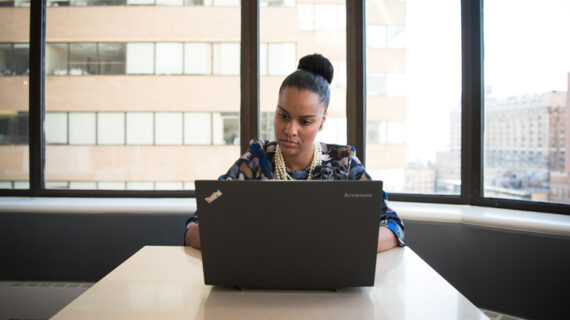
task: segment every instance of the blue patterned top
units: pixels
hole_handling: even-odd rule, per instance
[[[328,144],[321,143],[322,155],[322,162],[320,166],[315,167],[313,174],[313,180],[371,180],[370,175],[366,172],[364,167],[357,157],[355,148],[351,146]],[[265,140],[253,139],[250,143],[250,149],[237,160],[225,174],[220,176],[219,179],[226,180],[273,180],[275,169],[275,151],[277,142]],[[404,246],[404,224],[395,211],[390,208],[387,204],[387,193],[383,191],[384,200],[380,214],[380,225],[389,229],[396,235],[400,246]],[[294,171],[290,171],[287,167],[287,172],[296,180],[307,180],[309,169]],[[187,228],[192,223],[198,222],[198,215],[196,212],[187,222]]]

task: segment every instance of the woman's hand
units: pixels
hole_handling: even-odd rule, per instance
[[[386,251],[395,247],[398,246],[398,241],[396,237],[393,232],[389,229],[385,227],[380,227],[379,229],[379,233],[377,251],[380,252]]]
[[[184,244],[187,246],[191,246],[197,249],[201,248],[200,242],[199,229],[199,224],[197,223],[192,223],[188,229],[185,235],[185,237]]]

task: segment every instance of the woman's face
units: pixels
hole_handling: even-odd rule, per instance
[[[275,136],[285,158],[298,157],[311,159],[313,151],[312,146],[316,136],[326,119],[325,106],[321,103],[319,95],[309,90],[303,89],[300,90],[294,87],[285,87],[279,95],[277,109],[275,113],[274,124]]]

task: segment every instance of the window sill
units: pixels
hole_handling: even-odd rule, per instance
[[[119,213],[124,214],[159,214],[164,213],[190,215],[196,211],[196,202],[194,198],[50,198],[12,197],[0,198],[0,212],[17,212],[40,213],[60,213],[115,214]]]
[[[470,225],[555,235],[570,236],[570,216],[564,215],[474,206],[425,203],[399,202],[390,201],[390,205],[404,221],[408,220],[428,222],[459,223]],[[196,211],[196,203],[195,198],[48,198],[2,197],[0,201],[0,212],[57,213],[102,214],[177,214],[189,216]]]
[[[400,202],[390,201],[390,205],[404,221],[408,220],[428,222],[460,223],[470,225],[512,230],[566,236],[570,236],[570,215],[565,215],[516,210],[477,206],[424,203]]]

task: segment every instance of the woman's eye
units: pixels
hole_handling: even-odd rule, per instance
[[[287,117],[288,116],[282,113],[278,113],[278,117],[282,119],[286,119]]]
[[[304,126],[308,126],[308,125],[312,124],[312,121],[307,120],[303,120],[302,123]]]

